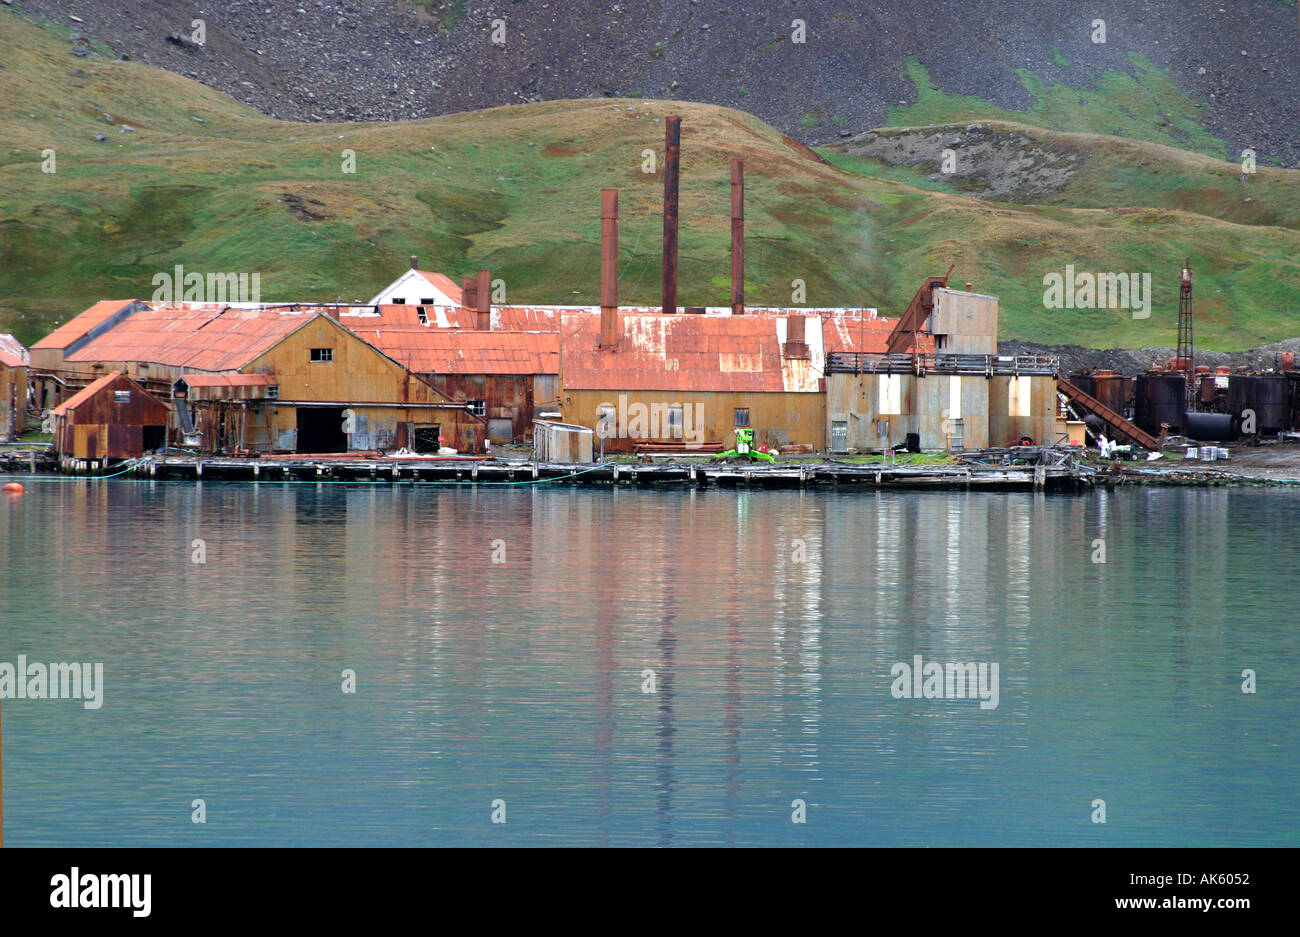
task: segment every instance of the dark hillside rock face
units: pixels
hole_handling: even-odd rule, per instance
[[[852,137],[842,144],[844,154],[878,160],[890,166],[913,166],[929,174],[932,181],[947,180],[959,186],[962,191],[980,198],[1023,203],[1037,202],[1067,186],[1074,172],[1083,161],[1082,153],[1044,144],[1023,133],[1005,131],[979,124],[910,132],[872,131]],[[955,170],[947,175],[941,169],[945,149],[954,153]]]
[[[1129,375],[1140,374],[1155,364],[1164,365],[1176,354],[1174,348],[1118,349],[1093,349],[1072,345],[1048,345],[1017,341],[1001,341],[998,345],[1000,355],[1059,355],[1062,374],[1067,375],[1072,371],[1105,368]],[[1240,352],[1214,352],[1198,350],[1195,354],[1195,364],[1213,367],[1226,366],[1233,368],[1244,366],[1254,371],[1274,368],[1277,363],[1277,356],[1285,352],[1300,353],[1300,339],[1289,339]]]
[[[1103,0],[1087,9],[1057,0],[918,0],[873,4],[844,0],[793,3],[780,0],[556,0],[520,3],[453,0],[214,0],[199,6],[187,0],[27,0],[23,8],[61,23],[133,59],[188,75],[276,117],[298,120],[409,119],[531,101],[608,96],[674,97],[746,109],[805,143],[824,143],[887,124],[886,107],[914,103],[915,89],[902,70],[906,57],[916,56],[940,90],[988,99],[1005,108],[1024,109],[1032,100],[1015,71],[1021,68],[1047,82],[1090,86],[1105,68],[1133,73],[1127,55],[1138,52],[1171,74],[1181,90],[1200,104],[1205,127],[1237,150],[1253,147],[1261,159],[1300,165],[1300,137],[1290,133],[1300,110],[1300,60],[1296,6],[1282,2],[1226,3],[1221,0]],[[1106,21],[1107,42],[1095,45],[1090,39],[1095,17]],[[492,43],[492,19],[506,18],[505,45]],[[806,42],[792,42],[792,20],[805,20]],[[196,44],[191,23],[203,15],[206,42]]]

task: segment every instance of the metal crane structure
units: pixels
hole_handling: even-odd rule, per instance
[[[1192,274],[1189,258],[1182,267],[1179,308],[1178,335],[1176,366],[1186,369],[1186,401],[1188,410],[1196,410],[1196,380],[1194,362],[1194,324]]]

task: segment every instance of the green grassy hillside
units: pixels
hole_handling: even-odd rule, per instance
[[[1041,205],[991,203],[929,184],[918,174],[861,165],[839,169],[750,115],[709,105],[635,99],[550,102],[394,124],[296,124],[272,120],[181,76],[100,55],[74,57],[64,35],[0,8],[0,325],[29,343],[97,299],[151,296],[153,274],[183,263],[187,270],[261,272],[264,299],[365,299],[419,255],[422,267],[461,277],[484,265],[505,279],[510,302],[597,302],[600,188],[621,191],[621,292],[625,303],[658,301],[661,176],[641,172],[643,149],[662,150],[664,115],[684,116],[680,302],[725,305],[728,293],[728,159],[745,157],[747,186],[747,298],[754,304],[789,304],[793,279],[806,281],[808,305],[872,303],[888,315],[900,312],[923,277],[957,265],[954,278],[1001,297],[1003,338],[1127,347],[1173,344],[1178,266],[1189,255],[1198,273],[1198,340],[1206,348],[1236,349],[1300,333],[1292,298],[1300,287],[1297,172],[1263,166],[1251,180],[1253,202],[1188,194],[1225,192],[1236,165],[1154,144],[1057,132],[1050,145],[1083,147],[1090,155],[1066,187]],[[1156,276],[1155,307],[1146,321],[1117,310],[1044,310],[1042,276],[1070,264],[1081,270],[1150,271]],[[57,172],[42,173],[43,151],[55,150]],[[355,153],[356,173],[343,173],[344,150]]]

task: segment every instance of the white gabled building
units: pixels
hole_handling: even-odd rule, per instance
[[[440,273],[417,270],[417,257],[411,256],[411,268],[369,301],[371,306],[394,304],[399,305],[448,306],[459,306],[462,302],[462,291],[452,279]]]

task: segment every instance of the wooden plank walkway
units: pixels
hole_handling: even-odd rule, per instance
[[[798,488],[810,487],[929,488],[999,490],[1079,491],[1091,485],[1093,472],[1068,460],[1060,465],[899,465],[834,463],[788,463],[775,465],[693,462],[576,464],[511,461],[402,459],[398,458],[263,459],[216,456],[199,458],[171,456],[149,458],[128,469],[129,476],[160,479],[221,480],[265,482],[332,482],[506,486],[550,484],[699,487]],[[110,469],[90,469],[92,476]]]

